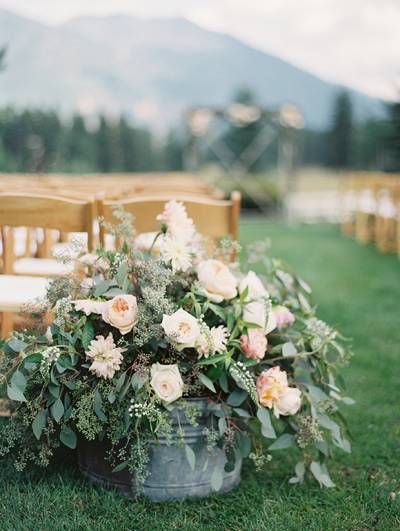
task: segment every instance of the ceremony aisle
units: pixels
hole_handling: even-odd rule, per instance
[[[241,228],[242,242],[268,237],[272,240],[271,254],[283,258],[314,288],[314,299],[319,302],[320,316],[353,340],[354,357],[343,373],[356,405],[346,407],[346,415],[353,437],[353,454],[338,453],[336,464],[330,468],[336,488],[322,490],[311,481],[300,487],[287,484],[288,459],[296,462],[285,452],[274,451],[271,463],[259,474],[250,465],[245,468],[241,485],[229,494],[197,501],[168,503],[157,505],[146,501],[130,502],[117,493],[91,488],[80,475],[72,458],[44,471],[16,473],[10,461],[0,461],[0,529],[137,530],[230,530],[348,530],[363,529],[388,530],[400,527],[400,426],[399,422],[400,384],[399,278],[400,264],[396,257],[379,255],[373,248],[357,246],[352,240],[343,238],[337,228],[323,225],[291,227],[266,223],[244,222]]]

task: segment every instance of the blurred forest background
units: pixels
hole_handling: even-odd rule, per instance
[[[147,127],[135,125],[127,116],[122,115],[117,119],[102,115],[88,123],[82,115],[75,113],[69,120],[53,111],[33,108],[21,109],[8,107],[0,109],[0,172],[63,172],[82,173],[93,172],[178,171],[184,169],[184,153],[187,139],[184,127],[176,127],[161,136]],[[331,103],[331,118],[329,126],[324,129],[305,128],[298,131],[298,163],[305,166],[315,166],[345,170],[352,169],[392,171],[400,171],[400,102],[382,104],[386,108],[381,118],[370,118],[363,121],[355,121],[350,93],[340,90]],[[238,153],[258,134],[257,125],[251,124],[240,128],[233,126],[225,132],[224,142]],[[254,173],[263,173],[276,166],[279,146],[273,146],[248,169]],[[258,103],[250,91],[243,87],[232,97],[232,101],[250,104]],[[0,69],[6,68],[6,48],[0,51]],[[203,160],[204,164],[213,163],[213,155],[210,151]]]

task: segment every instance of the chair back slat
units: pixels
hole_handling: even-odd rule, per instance
[[[98,210],[101,217],[108,223],[118,223],[113,214],[113,208],[117,205],[123,207],[125,211],[133,215],[135,219],[134,224],[137,234],[159,230],[160,223],[156,218],[163,210],[166,202],[173,199],[184,203],[190,218],[192,218],[199,232],[203,235],[215,240],[227,235],[233,239],[237,240],[241,197],[239,192],[233,192],[229,200],[221,200],[204,197],[167,195],[143,196],[116,201],[104,200],[99,202]],[[104,245],[105,231],[103,223],[100,230],[100,238]]]

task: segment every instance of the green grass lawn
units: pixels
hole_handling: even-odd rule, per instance
[[[365,248],[340,236],[336,228],[328,226],[287,227],[268,223],[244,222],[241,231],[243,241],[270,237],[272,241],[271,253],[284,259],[314,287],[314,297],[319,306],[320,316],[354,339],[354,358],[344,372],[349,395],[356,399],[356,405],[345,408],[353,436],[353,454],[340,454],[330,473],[338,487],[323,491],[312,482],[299,487],[287,485],[295,457],[275,451],[273,460],[263,473],[255,473],[251,465],[245,468],[241,485],[231,493],[202,500],[155,505],[147,501],[129,502],[116,493],[92,488],[81,478],[71,457],[46,471],[17,474],[9,461],[0,463],[0,530],[157,530],[235,530],[239,531],[266,530],[400,530],[400,263],[395,256],[381,256],[372,248]]]

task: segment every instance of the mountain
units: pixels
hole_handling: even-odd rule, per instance
[[[6,70],[0,74],[0,105],[37,106],[52,107],[66,114],[77,109],[88,115],[102,111],[114,114],[124,111],[139,120],[160,128],[179,120],[183,111],[191,105],[223,105],[230,101],[236,89],[245,86],[251,88],[260,103],[274,108],[285,102],[295,103],[302,111],[309,126],[321,128],[329,122],[333,97],[341,87],[327,82],[276,57],[253,48],[228,35],[206,30],[182,18],[164,19],[142,19],[124,15],[101,17],[81,17],[57,26],[49,26],[0,9],[0,46],[7,45]],[[350,89],[356,114],[359,118],[382,113],[382,102]]]

